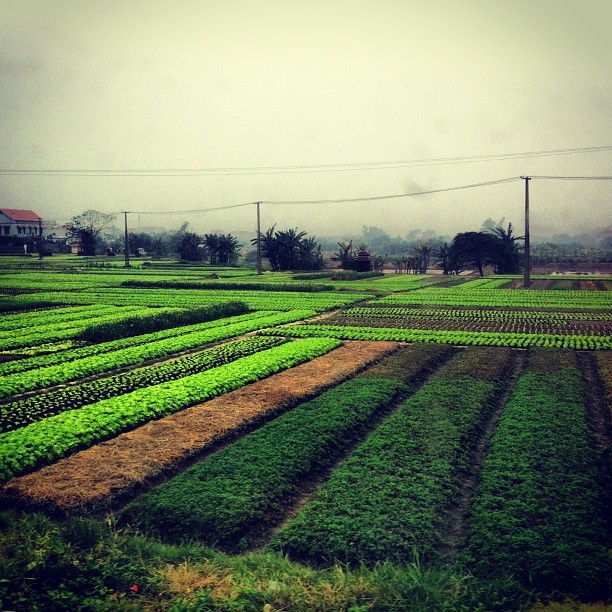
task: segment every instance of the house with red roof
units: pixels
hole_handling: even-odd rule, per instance
[[[21,209],[0,208],[0,237],[20,237],[24,238],[37,237],[42,230],[42,218],[31,210]]]

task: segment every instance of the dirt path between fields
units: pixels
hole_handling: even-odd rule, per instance
[[[369,342],[349,342],[323,356],[211,400],[150,423],[73,455],[25,476],[12,479],[0,491],[4,500],[55,510],[75,510],[87,508],[108,508],[113,501],[123,500],[160,481],[212,450],[219,441],[244,432],[289,407],[313,397],[324,390],[352,376],[400,347],[400,343],[373,341]]]

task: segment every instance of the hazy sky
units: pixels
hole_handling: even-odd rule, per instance
[[[152,214],[255,202],[358,198],[445,188],[523,175],[612,175],[612,150],[531,158],[375,168],[381,162],[498,155],[612,145],[612,5],[609,0],[326,0],[217,0],[0,0],[0,170],[134,170],[185,169],[187,176],[0,176],[0,206],[33,209],[44,217],[65,220],[91,207],[107,213],[126,210],[152,211],[139,217],[141,225],[176,227],[185,219],[198,231],[256,230],[254,206],[207,213],[164,216]],[[484,219],[504,217],[523,231],[524,185],[518,182],[409,198],[348,204],[262,205],[262,226],[297,227],[315,235],[360,233],[362,225],[380,226],[395,237],[418,227],[449,234],[479,228]],[[532,180],[530,187],[533,233],[579,232],[612,224],[612,182]],[[329,168],[352,163],[371,164],[363,170]],[[291,167],[298,171],[252,171],[253,167]],[[194,173],[211,168],[241,168],[237,172]]]

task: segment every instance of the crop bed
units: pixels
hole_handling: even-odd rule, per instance
[[[155,385],[49,417],[16,430],[0,434],[0,481],[5,481],[14,476],[40,465],[51,462],[67,454],[118,434],[153,419],[164,416],[258,380],[275,372],[297,365],[329,351],[338,346],[341,342],[330,339],[308,339],[304,341],[289,343],[252,355],[213,369],[177,380]]]
[[[202,452],[217,440],[238,433],[251,424],[274,415],[340,382],[399,348],[396,343],[368,342],[346,344],[313,360],[203,403],[151,422],[22,477],[12,479],[4,488],[5,494],[30,504],[64,510],[110,504],[116,497],[137,486],[142,487],[157,474],[170,470],[188,458]],[[431,345],[408,348],[410,359],[408,366],[402,365],[402,376],[411,369],[422,369],[433,360],[448,353],[448,349]],[[82,486],[83,480],[88,482],[87,489]]]

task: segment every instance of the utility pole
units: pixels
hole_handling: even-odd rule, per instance
[[[256,259],[257,275],[262,274],[261,263],[261,239],[260,216],[260,202],[256,202],[257,212],[257,261]]]
[[[130,268],[129,255],[128,228],[127,219],[128,212],[124,210],[124,249],[125,267]]]
[[[529,217],[529,182],[532,178],[528,176],[521,176],[521,179],[525,180],[525,220],[524,243],[524,273],[523,288],[528,289],[530,285],[530,240]]]
[[[38,222],[39,226],[38,239],[39,257],[39,261],[43,259],[43,245],[42,224],[42,220],[39,216]]]

